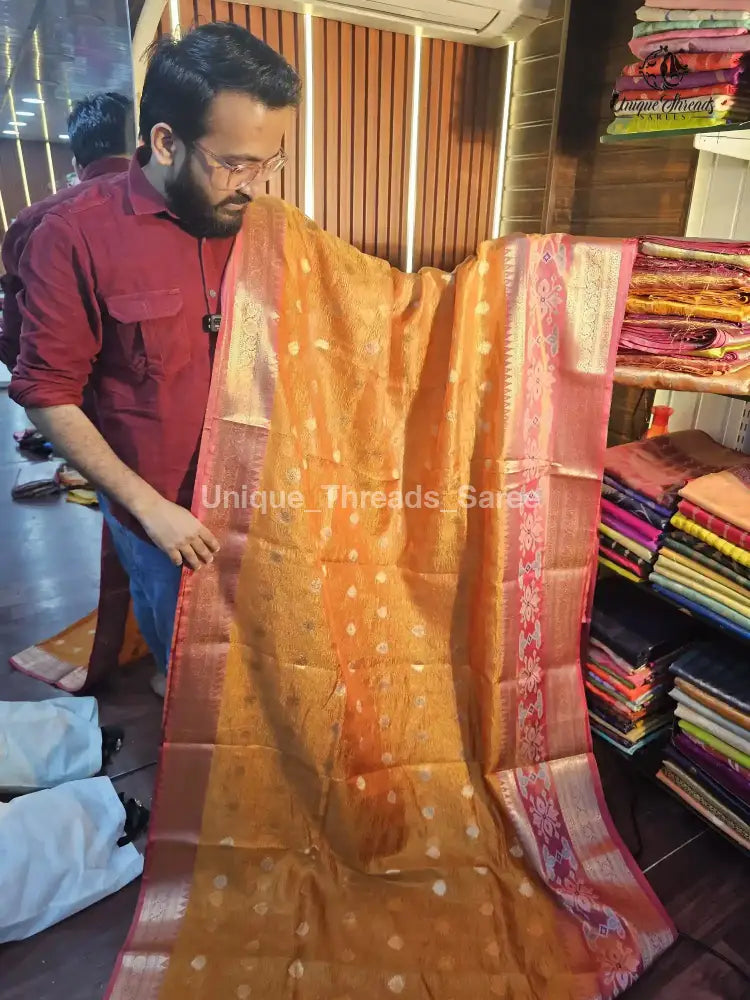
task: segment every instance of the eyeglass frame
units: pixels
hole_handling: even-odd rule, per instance
[[[228,172],[230,183],[238,173],[255,170],[245,179],[230,184],[229,190],[235,190],[244,185],[252,183],[265,175],[266,181],[284,168],[289,160],[288,155],[282,147],[275,154],[264,161],[239,164],[231,164],[195,139],[191,144],[215,161],[217,165]],[[269,164],[273,164],[277,162],[269,170]]]

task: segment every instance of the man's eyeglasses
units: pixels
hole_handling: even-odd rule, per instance
[[[197,141],[192,144],[208,157],[210,157],[223,172],[226,189],[233,189],[258,181],[266,181],[285,167],[288,160],[287,155],[282,149],[265,161],[259,162],[248,162],[237,164],[231,164]]]

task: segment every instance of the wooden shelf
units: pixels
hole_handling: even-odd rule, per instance
[[[722,375],[703,376],[630,366],[626,364],[618,362],[615,368],[614,379],[618,384],[645,389],[658,389],[704,393],[709,393],[742,398],[750,398],[750,365],[736,372]]]

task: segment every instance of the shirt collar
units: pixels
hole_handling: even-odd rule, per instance
[[[142,167],[148,162],[150,152],[144,147],[140,147],[132,158],[128,172],[128,191],[130,203],[135,215],[153,215],[168,211],[167,205],[163,195],[158,192],[146,177]]]
[[[81,181],[88,181],[107,174],[116,173],[124,173],[128,168],[129,158],[125,156],[113,156],[102,158],[91,163],[82,170]]]

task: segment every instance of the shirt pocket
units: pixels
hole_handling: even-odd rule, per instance
[[[105,300],[107,312],[116,325],[116,352],[119,356],[118,361],[139,376],[149,376],[158,381],[165,381],[187,365],[191,356],[182,292],[178,288],[169,290],[140,292],[108,296]]]

